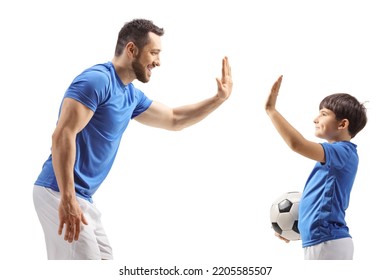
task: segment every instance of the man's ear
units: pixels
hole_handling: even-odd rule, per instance
[[[129,56],[133,57],[137,56],[138,52],[138,48],[137,47],[133,42],[129,42],[126,46],[126,51],[128,56],[131,57]]]

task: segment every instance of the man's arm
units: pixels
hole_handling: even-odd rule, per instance
[[[88,224],[77,202],[74,183],[74,168],[76,152],[76,146],[75,141],[77,133],[81,131],[89,121],[93,115],[93,111],[74,99],[65,98],[62,105],[61,112],[58,122],[52,137],[52,158],[53,166],[57,182],[60,190],[61,198],[59,208],[59,223],[58,234],[61,235],[64,225],[66,225],[66,229],[64,237],[66,241],[71,242],[78,239],[80,231],[81,223]]]
[[[230,97],[232,91],[233,81],[232,83],[231,69],[227,57],[224,57],[222,61],[222,75],[220,79],[216,78],[218,89],[217,93],[215,96],[194,104],[173,108],[164,105],[158,102],[153,102],[147,110],[134,119],[143,124],[164,129],[177,131],[197,123],[202,120],[221,105],[226,100]]]

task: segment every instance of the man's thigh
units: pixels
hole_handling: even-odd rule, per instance
[[[58,233],[58,207],[60,199],[60,194],[48,188],[38,186],[34,186],[34,205],[44,232],[48,259],[72,259],[77,260],[86,259],[91,260],[108,259],[112,259],[112,251],[100,220],[100,213],[94,205],[83,199],[77,198],[84,215],[88,222],[88,225],[82,224],[79,239],[70,243],[64,240],[65,228],[61,236]]]

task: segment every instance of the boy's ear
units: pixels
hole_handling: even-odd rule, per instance
[[[348,119],[344,119],[340,121],[339,124],[338,128],[341,129],[348,129],[349,124],[349,120]]]

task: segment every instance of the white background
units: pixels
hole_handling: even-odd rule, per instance
[[[0,5],[1,123],[2,186],[0,199],[1,231],[0,274],[8,275],[6,279],[22,279],[30,276],[35,279],[61,279],[89,277],[97,279],[126,279],[117,272],[125,266],[151,268],[161,267],[200,268],[212,270],[213,266],[274,266],[269,279],[339,277],[383,275],[386,263],[382,255],[389,251],[388,238],[389,184],[387,179],[389,154],[387,139],[390,47],[388,38],[389,12],[385,1],[291,1],[285,0],[263,1],[160,1],[156,0],[142,1],[69,1],[2,1]],[[95,196],[95,202],[103,214],[102,219],[114,250],[114,262],[47,262],[42,230],[32,204],[32,186],[50,152],[51,138],[62,96],[72,79],[87,67],[112,59],[119,30],[125,22],[138,17],[147,18],[166,30],[162,40],[161,66],[153,71],[153,77],[148,84],[134,83],[151,98],[171,106],[177,106],[199,101],[215,94],[217,88],[215,78],[221,75],[222,56],[228,55],[232,67],[234,88],[231,98],[201,123],[180,132],[169,132],[144,126],[132,121],[125,133],[114,168]],[[300,242],[283,243],[273,236],[269,221],[269,208],[273,200],[283,192],[302,189],[314,163],[292,152],[281,139],[264,112],[264,102],[273,83],[280,74],[285,75],[277,105],[284,116],[305,136],[315,142],[313,120],[323,97],[334,92],[348,92],[367,104],[369,121],[365,129],[352,141],[358,145],[360,164],[347,215],[347,220],[355,245],[355,260],[351,262],[303,262]],[[193,278],[206,279],[219,277],[198,276]],[[232,275],[231,279],[251,279]]]

